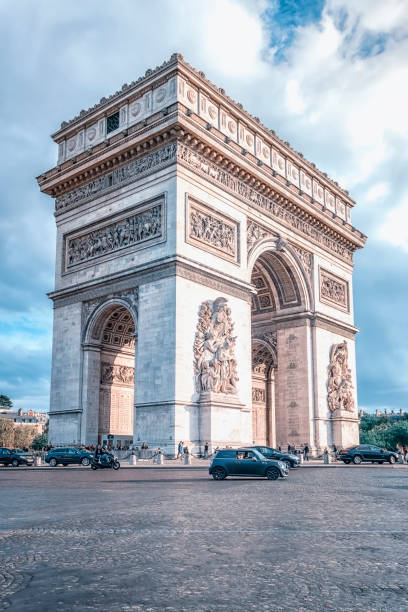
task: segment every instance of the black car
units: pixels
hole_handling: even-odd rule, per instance
[[[53,467],[57,466],[59,463],[65,466],[69,464],[81,464],[84,466],[89,466],[94,454],[84,449],[79,449],[71,447],[62,447],[60,448],[55,448],[49,451],[45,457],[45,461]]]
[[[249,448],[255,449],[262,453],[266,458],[278,460],[283,462],[290,468],[294,468],[300,465],[301,461],[299,456],[286,453],[280,451],[271,447],[261,446],[254,446]]]
[[[388,462],[393,465],[398,459],[397,453],[383,449],[374,445],[360,445],[347,449],[338,451],[338,459],[342,461],[346,464],[350,464],[352,462],[358,465],[363,462],[367,462],[383,464],[384,462]]]
[[[287,466],[282,462],[265,458],[257,449],[244,448],[242,449],[224,449],[217,452],[210,465],[209,469],[209,473],[216,480],[222,480],[229,476],[265,477],[270,480],[277,480],[279,477],[286,478],[289,471]]]
[[[18,449],[10,449],[2,447],[0,449],[0,463],[6,466],[10,465],[14,467],[17,467],[21,465],[32,466],[34,463],[34,457],[31,453]]]

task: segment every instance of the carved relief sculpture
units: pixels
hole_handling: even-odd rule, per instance
[[[66,239],[66,268],[70,267],[116,251],[120,249],[142,243],[150,239],[157,238],[162,236],[162,205],[157,205],[137,214],[133,215],[114,223],[94,230],[76,237]]]
[[[248,254],[256,243],[261,240],[271,235],[272,234],[260,226],[256,223],[248,219],[247,226],[247,248]]]
[[[330,411],[333,412],[338,409],[353,412],[355,406],[352,391],[353,388],[351,371],[348,366],[348,352],[347,341],[332,345],[331,357],[330,364],[328,368],[328,406]]]
[[[58,197],[55,203],[57,212],[64,212],[65,209],[77,206],[106,192],[123,186],[143,176],[175,162],[176,156],[176,149],[177,145],[173,142],[158,150],[143,156],[124,165],[92,181],[74,189]]]
[[[321,268],[320,267],[320,297],[321,301],[342,310],[349,311],[348,286],[348,282]]]
[[[221,297],[212,302],[208,300],[201,305],[194,344],[194,369],[196,384],[196,389],[198,393],[210,391],[218,393],[237,394],[236,384],[238,380],[237,371],[237,362],[235,358],[235,349],[236,339],[233,335],[234,326],[231,319],[231,311],[225,298]]]
[[[188,197],[187,218],[187,242],[213,252],[217,255],[234,262],[237,262],[239,257],[238,248],[238,224],[234,221],[200,203]]]
[[[110,363],[106,362],[101,362],[101,384],[106,384],[133,385],[134,381],[134,368],[132,367],[121,365],[114,365]]]
[[[254,387],[252,387],[252,401],[255,402],[265,402],[266,399],[265,390],[260,388]]]

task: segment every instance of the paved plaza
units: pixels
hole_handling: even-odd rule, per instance
[[[288,480],[275,482],[255,479],[230,479],[218,483],[209,478],[205,467],[166,469],[152,467],[93,472],[89,469],[24,470],[0,468],[0,608],[18,612],[103,610],[164,611],[176,610],[203,611],[271,610],[276,611],[370,610],[391,612],[408,609],[408,580],[407,561],[408,539],[408,467],[337,466],[332,468],[299,469],[291,472]]]

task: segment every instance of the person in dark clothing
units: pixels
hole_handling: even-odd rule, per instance
[[[309,449],[310,451],[308,444],[305,444],[303,451],[305,461],[309,461]]]

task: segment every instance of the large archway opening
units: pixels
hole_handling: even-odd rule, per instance
[[[118,306],[108,313],[103,324],[101,338],[100,381],[98,429],[98,443],[105,442],[117,448],[129,447],[133,442],[134,370],[135,352],[135,329],[133,320],[129,311],[124,306]]]
[[[121,300],[100,307],[90,319],[84,343],[84,439],[88,442],[103,444],[119,449],[128,448],[133,442],[135,359],[135,321],[127,305]]]
[[[285,447],[288,443],[301,445],[309,439],[309,399],[307,387],[302,385],[307,376],[308,365],[305,361],[307,350],[307,323],[304,313],[309,307],[307,288],[304,276],[294,254],[286,248],[285,252],[277,251],[275,246],[265,245],[258,255],[252,257],[251,282],[256,292],[253,296],[251,313],[252,359],[252,435],[254,444]]]

